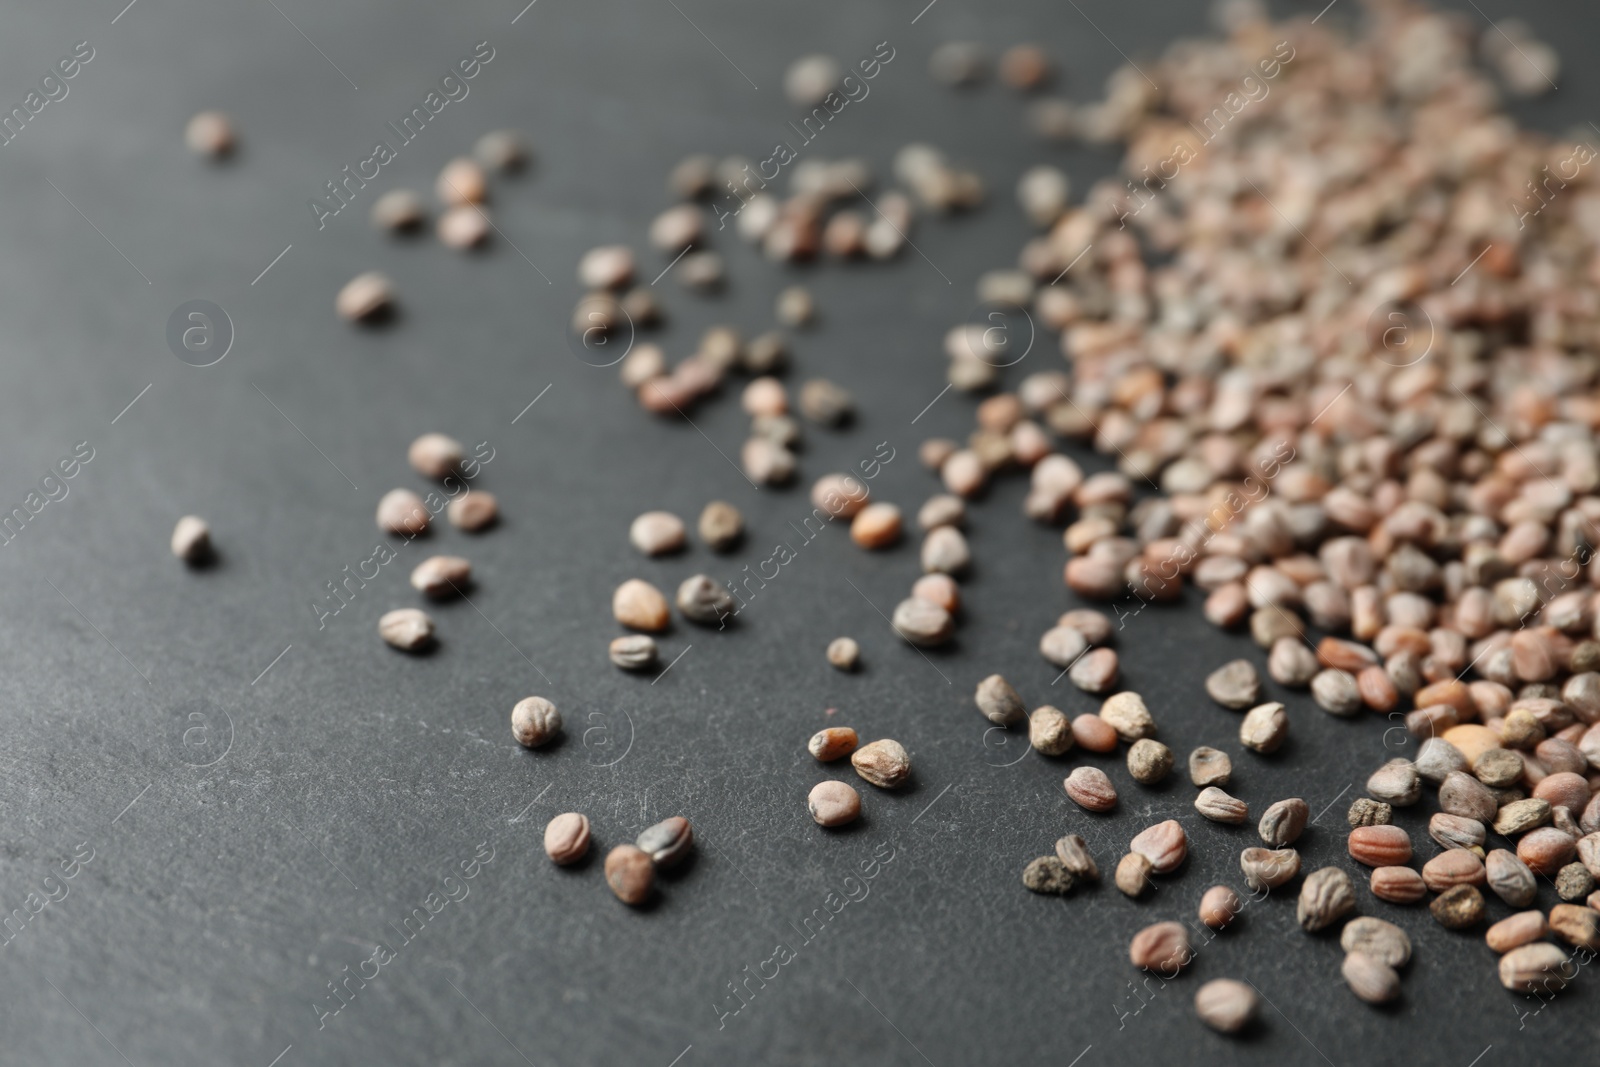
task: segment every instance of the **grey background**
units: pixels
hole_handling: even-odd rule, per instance
[[[802,491],[753,491],[732,465],[745,423],[731,392],[682,423],[645,416],[610,372],[579,363],[563,341],[578,255],[599,242],[643,243],[670,165],[691,150],[763,157],[791,114],[779,84],[789,59],[815,49],[852,61],[887,39],[897,57],[807,154],[866,156],[882,174],[901,143],[933,141],[985,176],[991,200],[976,216],[920,224],[914,251],[887,265],[774,270],[724,236],[735,279],[726,297],[705,301],[662,279],[674,359],[713,321],[765,329],[776,290],[800,278],[818,295],[823,324],[795,337],[795,379],[825,374],[857,391],[864,413],[848,431],[810,433],[801,482],[893,447],[873,493],[912,510],[935,486],[914,455],[924,436],[967,432],[972,401],[952,393],[910,425],[943,385],[942,333],[971,307],[978,273],[1011,263],[1027,229],[1009,193],[1022,167],[1045,158],[1070,168],[1078,194],[1113,165],[1111,152],[1035,144],[1011,93],[936,91],[925,58],[942,40],[1043,41],[1066,70],[1065,93],[1092,99],[1125,50],[1136,59],[1205,26],[1202,5],[940,1],[911,25],[922,4],[541,1],[449,3],[153,0],[10,5],[0,19],[0,99],[11,105],[84,38],[97,55],[0,156],[1,498],[7,511],[79,440],[95,458],[1,553],[0,914],[21,908],[81,841],[94,856],[67,891],[0,946],[0,1026],[7,1062],[33,1064],[727,1064],[1241,1062],[1581,1062],[1597,1037],[1593,975],[1548,1008],[1504,993],[1479,936],[1447,934],[1423,910],[1361,904],[1404,925],[1417,941],[1401,1004],[1383,1012],[1358,1005],[1339,981],[1337,940],[1299,933],[1290,896],[1257,905],[1136,1015],[1125,945],[1142,924],[1190,914],[1204,886],[1229,880],[1250,833],[1199,821],[1186,782],[1152,792],[1129,786],[1116,816],[1090,819],[1067,804],[1056,766],[986,732],[969,696],[979,676],[1002,670],[1031,703],[1093,709],[1036,655],[1036,635],[1074,601],[1061,586],[1059,533],[1020,519],[1021,480],[998,484],[971,521],[977,564],[957,644],[925,659],[891,636],[883,619],[917,572],[915,542],[869,557],[835,528],[807,545],[725,634],[676,625],[663,650],[682,659],[654,685],[608,666],[609,594],[622,578],[736,577],[810,511]],[[371,555],[375,500],[396,484],[424,488],[403,462],[407,442],[435,428],[496,449],[480,483],[500,496],[505,521],[480,539],[445,529],[411,547],[322,631],[308,604],[341,569]],[[442,162],[501,125],[527,130],[540,149],[534,170],[493,190],[498,234],[480,257],[383,239],[364,224],[375,194],[404,184],[426,191]],[[1238,792],[1256,807],[1296,794],[1324,813],[1303,843],[1308,866],[1341,861],[1343,808],[1386,751],[1381,719],[1333,720],[1291,695],[1294,739],[1277,759],[1239,759]],[[1190,605],[1144,612],[1121,638],[1126,683],[1144,694],[1178,753],[1209,741],[1236,754],[1236,718],[1203,698],[1204,671],[1254,647],[1204,625]],[[651,910],[628,911],[604,889],[598,863],[558,872],[540,850],[542,824],[563,809],[588,812],[601,850],[672,812],[694,820],[701,847]],[[1059,901],[1021,891],[1019,870],[1069,828],[1085,834],[1108,869],[1137,828],[1171,815],[1192,833],[1189,866],[1137,906],[1107,887]],[[864,824],[846,834],[819,833],[802,802],[820,772],[802,742],[828,721],[902,740],[914,754],[915,785],[894,795],[868,790]],[[305,203],[482,39],[497,56],[354,204],[319,233]],[[1592,39],[1594,14],[1580,4],[1479,2],[1465,16],[1519,14],[1564,52],[1560,94],[1517,113],[1553,131],[1593,118],[1597,74],[1573,44]],[[416,601],[405,574],[429,551],[466,553],[478,570],[473,602],[440,606],[438,653],[407,659],[375,639],[377,614]],[[627,521],[649,506],[694,516],[713,497],[743,508],[752,536],[740,554],[643,561],[626,544]],[[323,1029],[312,1006],[483,843],[495,859]],[[1192,990],[1220,974],[1251,979],[1273,1003],[1248,1041],[1223,1040],[1193,1020]],[[238,334],[225,361],[196,370],[166,350],[167,315],[192,298],[224,306]],[[330,309],[338,286],[370,267],[394,277],[404,309],[394,329],[352,331]],[[182,124],[203,106],[230,112],[243,140],[233,163],[210,168],[183,150]],[[566,743],[534,755],[511,742],[509,706],[536,691],[566,711]],[[882,847],[895,856],[814,942],[802,945],[794,927]],[[210,518],[223,560],[195,574],[166,553],[172,521],[190,511]],[[738,1015],[718,1020],[728,990],[784,941],[799,951]],[[867,669],[847,678],[825,666],[821,648],[840,632],[861,640]],[[1009,380],[1057,361],[1048,338]]]

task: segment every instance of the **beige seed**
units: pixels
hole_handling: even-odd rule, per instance
[[[648,669],[657,663],[658,649],[655,641],[649,636],[642,634],[620,636],[609,643],[608,655],[611,662],[622,669],[635,671]]]
[[[495,523],[498,517],[498,504],[495,496],[485,491],[469,490],[465,495],[457,497],[451,501],[446,510],[447,516],[452,525],[467,532],[480,532]]]
[[[514,738],[526,748],[537,748],[551,742],[561,730],[562,722],[560,713],[550,701],[537,695],[520,700],[513,708],[511,719]]]
[[[1576,974],[1577,969],[1561,948],[1548,942],[1537,942],[1512,949],[1502,957],[1498,966],[1499,979],[1506,989],[1521,993],[1544,994],[1558,992]]]
[[[966,514],[964,502],[960,498],[947,494],[936,494],[928,499],[918,510],[917,521],[920,528],[926,531],[942,526],[962,526],[965,522]]]
[[[422,200],[416,193],[408,189],[395,189],[384,193],[375,200],[370,215],[370,222],[375,228],[393,231],[404,231],[417,229],[425,218],[426,210]]]
[[[1409,961],[1412,949],[1410,940],[1404,930],[1390,922],[1368,916],[1357,916],[1346,923],[1341,932],[1340,940],[1341,948],[1347,953],[1362,952],[1393,968],[1403,968]]]
[[[513,173],[526,167],[532,154],[526,137],[515,130],[495,130],[481,136],[474,144],[473,156],[485,169],[509,173]]]
[[[209,526],[204,520],[194,516],[183,516],[176,525],[170,540],[170,547],[174,556],[192,565],[202,564],[212,557],[212,549]]]
[[[947,642],[954,633],[954,620],[945,608],[934,602],[914,596],[900,602],[893,611],[892,626],[895,632],[912,644],[921,647],[934,647]]]
[[[1348,874],[1340,868],[1324,867],[1312,872],[1303,882],[1297,908],[1297,918],[1302,928],[1309,932],[1316,932],[1335,924],[1354,911],[1356,904],[1353,885]]]
[[[1600,950],[1600,912],[1586,906],[1561,902],[1553,907],[1549,915],[1549,926],[1551,931],[1573,946],[1592,953]]]
[[[900,540],[902,528],[901,512],[897,506],[886,502],[870,503],[858,513],[852,521],[850,531],[851,539],[860,547],[873,550],[890,547]]]
[[[337,313],[343,318],[352,321],[373,319],[392,305],[393,297],[392,283],[386,276],[378,272],[366,272],[351,279],[338,293],[335,304]]]
[[[1537,910],[1530,910],[1514,914],[1490,926],[1485,935],[1485,940],[1489,948],[1500,955],[1522,946],[1543,939],[1548,931],[1545,915]]]
[[[1275,850],[1253,847],[1241,851],[1240,864],[1248,887],[1257,892],[1278,888],[1292,879],[1298,874],[1301,862],[1299,853],[1293,847]]]
[[[812,736],[808,742],[808,751],[820,762],[830,762],[850,754],[856,750],[858,742],[857,732],[851,727],[835,727],[822,729]]]
[[[185,142],[189,149],[196,154],[216,159],[229,155],[235,147],[235,138],[230,120],[221,111],[207,110],[196,114],[190,119],[185,128]]]
[[[1119,656],[1113,648],[1094,648],[1079,658],[1068,670],[1068,678],[1078,689],[1091,693],[1103,693],[1113,688],[1119,679]]]
[[[1230,795],[1216,786],[1209,786],[1202,790],[1194,802],[1195,809],[1204,817],[1212,821],[1226,824],[1239,825],[1248,819],[1249,812],[1247,803]]]
[[[629,530],[629,539],[634,548],[647,557],[659,556],[680,551],[686,544],[685,524],[674,514],[664,511],[650,511],[641,514],[632,521]]]
[[[844,782],[830,780],[821,782],[812,788],[808,796],[808,809],[813,819],[821,826],[830,827],[844,825],[855,821],[860,816],[861,802],[858,792]]]
[[[488,184],[486,176],[481,166],[473,160],[465,157],[458,157],[448,162],[438,175],[435,186],[435,195],[441,203],[451,206],[482,203],[487,197]]]
[[[1248,983],[1219,977],[1207,982],[1197,991],[1195,998],[1195,1011],[1201,1021],[1218,1032],[1232,1034],[1245,1029],[1255,1018],[1259,1009],[1259,996]]]
[[[1170,772],[1175,759],[1170,748],[1164,744],[1151,738],[1142,738],[1131,745],[1127,755],[1127,764],[1130,775],[1141,784],[1154,785],[1165,779]]]
[[[1114,876],[1114,883],[1118,889],[1130,898],[1138,898],[1149,885],[1149,878],[1152,868],[1150,861],[1145,857],[1137,853],[1128,853],[1119,861]]]
[[[1131,692],[1122,692],[1107,698],[1103,703],[1098,713],[1099,717],[1114,728],[1121,740],[1130,743],[1156,734],[1156,725],[1143,700],[1138,694]]]
[[[379,632],[384,641],[394,647],[407,651],[420,651],[430,645],[433,639],[434,627],[432,619],[422,611],[412,608],[402,608],[385,613],[379,620]]]
[[[1182,865],[1187,855],[1187,837],[1182,825],[1175,820],[1167,820],[1144,829],[1130,841],[1130,851],[1145,856],[1150,862],[1154,873],[1170,873]]]
[[[1216,885],[1206,890],[1201,899],[1198,910],[1199,917],[1202,923],[1211,929],[1220,930],[1228,926],[1243,907],[1242,901],[1232,888],[1224,885]]]
[[[586,855],[590,845],[591,833],[589,820],[582,814],[569,812],[557,815],[548,823],[544,833],[544,848],[551,860],[559,865],[568,865],[576,862]]]
[[[896,788],[905,782],[911,771],[911,762],[905,749],[896,740],[882,739],[868,744],[857,749],[851,756],[852,763],[859,775],[873,785],[887,789]]]
[[[1189,754],[1188,768],[1192,783],[1199,787],[1227,785],[1231,777],[1232,768],[1230,757],[1222,751],[1202,745]]]
[[[1046,705],[1034,710],[1028,718],[1030,746],[1042,755],[1053,757],[1063,755],[1074,747],[1074,737],[1069,716],[1053,706]]]
[[[1075,769],[1063,782],[1065,791],[1070,799],[1090,812],[1107,812],[1117,804],[1117,793],[1108,776],[1099,768],[1084,766]]]
[[[485,243],[491,228],[490,221],[482,209],[474,205],[459,205],[447,209],[440,217],[436,225],[436,235],[443,245],[460,251],[475,248]]]
[[[1074,628],[1065,626],[1057,626],[1045,632],[1040,639],[1039,648],[1041,655],[1054,666],[1064,669],[1071,667],[1088,651],[1089,645],[1083,634]]]
[[[852,519],[865,506],[868,494],[867,487],[859,480],[848,474],[829,474],[821,477],[815,482],[811,491],[811,503],[829,517]]]
[[[980,713],[996,725],[1007,726],[1022,722],[1027,716],[1026,707],[1014,688],[1000,674],[993,674],[984,678],[977,686],[974,699]]]
[[[385,494],[380,500],[376,515],[377,524],[386,532],[414,537],[427,531],[430,524],[430,514],[421,497],[408,489],[394,489]]]
[[[830,665],[841,671],[852,671],[857,667],[860,657],[859,645],[854,639],[847,637],[839,637],[830,642],[826,650],[826,657]]]
[[[654,585],[639,579],[630,579],[618,587],[613,596],[613,613],[616,620],[624,626],[649,632],[662,632],[669,626],[670,610],[665,596]]]
[[[953,526],[941,526],[929,531],[925,536],[920,555],[922,569],[926,573],[940,573],[955,576],[962,574],[970,566],[971,554],[965,536]]]
[[[1241,743],[1254,751],[1269,755],[1280,747],[1288,731],[1288,718],[1283,703],[1270,702],[1251,709],[1242,721],[1239,734]]]
[[[1265,811],[1258,826],[1258,832],[1261,838],[1269,847],[1278,848],[1293,844],[1305,829],[1309,815],[1309,807],[1302,798],[1292,798],[1276,802]]]
[[[1172,977],[1193,958],[1186,927],[1180,922],[1169,921],[1153,924],[1140,930],[1131,941],[1129,952],[1130,961],[1136,968],[1155,971],[1166,977]]]
[[[620,901],[630,905],[638,905],[648,901],[653,889],[654,866],[649,856],[635,845],[621,844],[612,849],[605,860],[604,871],[607,884]]]
[[[940,574],[928,574],[920,577],[913,583],[911,594],[913,598],[917,598],[937,605],[953,616],[960,608],[960,592],[958,583],[948,575]]]
[[[596,247],[585,254],[580,260],[578,270],[579,280],[586,288],[596,290],[612,290],[624,288],[632,278],[634,271],[634,258],[632,250],[625,246],[614,245]]]
[[[700,537],[713,551],[724,552],[729,551],[739,543],[744,531],[743,515],[734,506],[722,501],[712,501],[706,505],[699,518],[697,528]]]
[[[461,594],[471,580],[471,563],[460,556],[439,555],[427,558],[413,570],[410,576],[410,585],[430,598],[441,599]]]
[[[1341,972],[1350,989],[1359,999],[1372,1004],[1385,1004],[1399,997],[1400,991],[1399,977],[1394,968],[1364,952],[1357,951],[1347,954],[1341,965]]]

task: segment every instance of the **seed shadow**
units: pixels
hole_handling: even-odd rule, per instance
[[[363,329],[376,332],[389,330],[399,325],[404,318],[396,302],[390,302],[357,320],[357,325]]]
[[[196,574],[218,571],[223,568],[224,560],[220,552],[213,546],[208,546],[196,558],[185,561],[188,570]]]
[[[699,854],[698,849],[692,849],[676,863],[667,869],[657,869],[657,877],[662,881],[670,884],[683,881],[691,875],[699,862]]]

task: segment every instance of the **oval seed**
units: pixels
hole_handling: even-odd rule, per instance
[[[870,783],[881,788],[890,789],[898,787],[909,777],[911,766],[909,755],[897,741],[884,739],[867,744],[856,750],[851,757],[852,763],[859,775]]]
[[[441,243],[456,250],[464,250],[474,248],[482,244],[487,238],[491,228],[490,222],[482,209],[475,205],[458,205],[446,209],[441,215],[436,225],[436,234]]]
[[[1398,904],[1409,904],[1419,902],[1426,894],[1426,886],[1420,873],[1408,867],[1398,866],[1381,866],[1373,869],[1369,879],[1369,888],[1376,898]]]
[[[690,821],[681,816],[671,816],[641,832],[635,842],[636,846],[648,855],[657,869],[666,870],[680,864],[692,848],[694,837]]]
[[[854,821],[860,816],[861,804],[859,794],[845,782],[829,780],[817,784],[808,795],[808,809],[814,820],[821,826],[830,827],[844,825]]]
[[[471,580],[471,563],[463,557],[439,555],[426,559],[413,570],[409,580],[413,588],[431,598],[440,599],[460,594]]]
[[[1350,856],[1358,862],[1370,867],[1396,866],[1405,864],[1412,857],[1412,845],[1408,832],[1402,827],[1391,825],[1375,825],[1353,828],[1347,838],[1347,849]]]
[[[821,729],[808,740],[808,751],[819,761],[830,762],[855,752],[858,742],[858,734],[853,728],[843,727]]]
[[[1236,825],[1241,824],[1249,818],[1249,812],[1247,803],[1232,796],[1216,786],[1208,786],[1199,794],[1194,803],[1195,808],[1203,817],[1215,822]]]
[[[1200,987],[1195,996],[1195,1011],[1201,1021],[1218,1032],[1231,1034],[1243,1030],[1255,1019],[1259,1009],[1259,996],[1251,986],[1246,983],[1226,978],[1220,978],[1209,981]]]
[[[817,479],[811,491],[811,503],[829,517],[852,519],[865,506],[868,494],[867,487],[855,477],[845,474],[829,474]]]
[[[576,862],[586,855],[590,844],[591,834],[590,823],[586,816],[578,813],[564,813],[556,816],[548,823],[544,833],[544,848],[551,860],[559,865],[568,865]]]
[[[230,120],[224,113],[213,109],[196,113],[185,126],[185,142],[189,149],[196,154],[216,159],[229,155],[234,149],[235,139]]]
[[[493,524],[498,519],[498,503],[494,495],[484,491],[469,491],[465,495],[453,499],[447,507],[447,516],[452,525],[467,532],[479,532]]]
[[[659,556],[679,551],[686,545],[686,533],[682,520],[672,513],[664,511],[651,511],[643,513],[634,519],[629,528],[629,539],[634,548],[647,557]]]
[[[700,574],[685,580],[679,587],[676,600],[679,611],[691,621],[705,625],[717,623],[734,614],[735,602],[725,588],[706,575]]]
[[[1293,844],[1304,830],[1309,816],[1309,807],[1302,798],[1290,798],[1273,803],[1264,813],[1258,827],[1259,836],[1269,847],[1278,848]]]
[[[1226,664],[1212,672],[1206,679],[1205,686],[1208,695],[1216,702],[1224,707],[1240,710],[1247,709],[1257,704],[1261,689],[1261,679],[1254,665],[1249,660],[1239,659]]]
[[[1521,946],[1543,939],[1548,931],[1545,916],[1537,909],[1515,914],[1490,926],[1485,935],[1485,940],[1489,948],[1499,954],[1503,954]]]
[[[435,194],[441,203],[452,206],[476,204],[482,203],[487,197],[488,182],[482,168],[473,160],[463,157],[457,157],[446,164],[439,174],[435,186]]]
[[[1383,1004],[1398,998],[1400,991],[1399,977],[1394,968],[1364,952],[1350,952],[1341,964],[1341,972],[1347,984],[1357,997],[1368,1003]]]
[[[1194,785],[1201,787],[1227,785],[1231,777],[1232,766],[1230,757],[1222,751],[1202,745],[1195,749],[1190,755],[1188,763],[1189,774]]]
[[[968,568],[971,558],[970,550],[963,534],[953,526],[941,526],[930,530],[925,537],[921,551],[921,565],[925,573],[940,573],[954,576],[962,573]]]
[[[511,718],[513,733],[518,742],[528,748],[537,748],[551,742],[561,730],[562,722],[560,713],[550,701],[537,695],[522,699],[514,706]]]
[[[1087,881],[1098,881],[1100,876],[1097,865],[1089,851],[1083,838],[1078,835],[1067,835],[1057,840],[1055,847],[1056,856],[1068,873],[1078,880]]]
[[[1300,855],[1293,847],[1275,850],[1253,847],[1242,850],[1240,863],[1248,888],[1258,892],[1280,887],[1298,874],[1300,867]]]
[[[1271,754],[1280,747],[1288,732],[1288,718],[1283,703],[1270,702],[1251,709],[1246,715],[1240,726],[1240,741],[1246,747],[1263,754]]]
[[[195,516],[184,516],[177,522],[170,540],[170,547],[174,556],[192,565],[202,564],[211,558],[212,550],[209,525],[202,519]]]
[[[830,665],[841,671],[852,671],[858,666],[860,655],[859,645],[854,639],[847,637],[839,637],[830,642],[826,650],[826,657]]]
[[[1042,755],[1053,757],[1063,755],[1074,746],[1074,738],[1070,721],[1066,715],[1055,707],[1047,705],[1034,710],[1028,721],[1030,746]]]
[[[1230,924],[1242,908],[1242,902],[1236,892],[1230,886],[1218,885],[1208,889],[1201,898],[1198,911],[1199,917],[1203,924],[1212,929],[1221,930]]]
[[[385,613],[379,620],[379,633],[385,642],[404,651],[420,651],[432,644],[434,633],[434,623],[426,613],[414,608],[402,608]]]
[[[860,547],[875,550],[889,547],[899,541],[902,528],[901,512],[897,506],[886,502],[870,503],[858,513],[851,523],[850,532],[851,539]]]
[[[377,524],[386,532],[414,537],[427,531],[430,524],[430,514],[421,497],[408,489],[393,489],[380,498],[376,514]]]
[[[1041,655],[1054,666],[1064,669],[1071,667],[1088,651],[1089,643],[1081,632],[1071,627],[1057,626],[1045,632],[1040,639],[1039,648]]]
[[[1115,807],[1117,800],[1116,791],[1108,776],[1099,768],[1084,766],[1075,769],[1063,782],[1064,789],[1070,799],[1088,811],[1105,812]]]
[[[1113,648],[1094,648],[1080,657],[1068,670],[1068,679],[1078,688],[1089,693],[1103,693],[1114,687],[1119,677],[1119,656]]]
[[[426,210],[422,200],[414,191],[406,189],[395,189],[384,193],[374,201],[369,218],[375,228],[397,232],[414,230],[420,226],[426,215]]]
[[[618,587],[613,596],[613,613],[616,620],[623,625],[635,629],[651,632],[665,631],[669,623],[670,613],[665,596],[651,584],[639,579],[630,579]]]
[[[392,305],[393,295],[392,283],[386,276],[378,272],[365,272],[350,280],[336,295],[336,311],[341,317],[351,321],[358,321],[375,319]]]
[[[1342,948],[1346,953],[1361,952],[1393,968],[1402,968],[1408,963],[1411,956],[1411,943],[1405,931],[1392,923],[1369,916],[1359,916],[1350,920],[1341,931],[1340,942]]]
[[[612,849],[605,860],[604,871],[607,884],[620,901],[630,905],[639,905],[648,900],[653,889],[654,869],[649,856],[634,845],[622,844]]]
[[[732,505],[722,501],[712,501],[706,505],[699,518],[697,528],[700,537],[713,551],[724,552],[736,547],[742,537],[744,528],[742,514]]]
[[[1142,855],[1129,852],[1119,861],[1114,876],[1114,883],[1118,889],[1130,898],[1138,898],[1149,885],[1149,878],[1152,868],[1150,861]]]
[[[1356,904],[1353,885],[1348,874],[1340,868],[1325,867],[1312,872],[1303,882],[1297,908],[1297,918],[1302,928],[1308,932],[1316,932],[1338,922],[1354,911]]]
[[[525,168],[532,154],[526,136],[514,130],[496,130],[485,134],[476,141],[473,150],[474,158],[486,169],[510,173]]]
[[[981,714],[998,725],[1007,726],[1019,723],[1027,717],[1026,708],[1017,692],[1001,675],[994,674],[985,678],[978,684],[975,694],[975,701]]]
[[[1187,838],[1182,825],[1175,820],[1167,820],[1147,828],[1134,837],[1130,843],[1130,851],[1145,856],[1150,862],[1154,873],[1170,873],[1182,865],[1187,855]]]
[[[1518,992],[1539,994],[1560,991],[1576,971],[1563,949],[1549,942],[1539,942],[1512,949],[1502,957],[1498,966],[1498,973],[1501,983],[1506,989]]]
[[[954,620],[945,608],[928,600],[914,596],[900,602],[893,611],[892,626],[896,633],[914,645],[922,647],[933,647],[947,642],[954,633]]]
[[[1084,713],[1075,717],[1072,722],[1072,730],[1075,741],[1087,751],[1105,754],[1115,750],[1119,742],[1117,731],[1111,725],[1094,713]]]
[[[1142,738],[1130,746],[1127,756],[1127,765],[1131,776],[1141,784],[1152,785],[1164,780],[1170,772],[1175,759],[1170,748],[1158,741],[1148,738]]]
[[[1193,958],[1186,927],[1181,922],[1167,921],[1150,925],[1136,933],[1130,944],[1129,957],[1134,966],[1146,970],[1155,970],[1166,976],[1174,975]]]

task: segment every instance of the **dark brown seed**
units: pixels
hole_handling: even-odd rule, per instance
[[[1485,913],[1485,905],[1482,895],[1475,887],[1468,885],[1457,885],[1438,896],[1429,905],[1429,910],[1440,924],[1451,930],[1465,929],[1482,921]]]
[[[635,841],[636,846],[650,857],[656,868],[666,870],[681,863],[693,846],[693,833],[691,824],[683,816],[672,816],[642,831]]]
[[[1557,894],[1563,901],[1570,902],[1582,901],[1594,891],[1596,886],[1596,879],[1582,863],[1574,862],[1564,866],[1556,873],[1555,884]]]
[[[1082,837],[1078,835],[1067,835],[1057,840],[1055,847],[1056,856],[1066,870],[1074,879],[1084,881],[1098,881],[1100,876],[1098,868]]]
[[[607,884],[620,901],[630,905],[639,905],[648,900],[653,889],[654,871],[650,857],[635,845],[621,844],[612,849],[605,860],[604,871]]]

